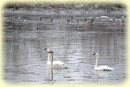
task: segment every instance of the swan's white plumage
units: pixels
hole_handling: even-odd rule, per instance
[[[54,69],[59,69],[66,68],[64,65],[64,63],[60,61],[53,61],[53,65],[52,66],[50,61],[47,61],[47,65],[53,68]]]
[[[53,65],[64,65],[64,63],[60,61],[53,61]],[[47,65],[51,65],[51,62],[49,61],[47,61]]]
[[[96,55],[96,60],[94,69],[97,70],[106,71],[110,71],[114,70],[114,69],[105,65],[101,66],[98,66],[98,53],[94,53],[93,55]]]
[[[55,69],[61,69],[64,68],[67,69],[68,67],[64,66],[65,64],[62,62],[61,61],[53,61],[54,60],[50,61],[50,54],[52,54],[52,59],[53,59],[53,51],[50,51],[50,49],[49,48],[44,49],[47,50],[48,53],[48,61],[47,61],[47,65],[53,68],[55,68]],[[53,61],[53,62],[52,61]]]
[[[103,66],[101,66],[95,67],[95,70],[99,70],[106,71],[110,71],[114,70],[114,69],[105,65]]]

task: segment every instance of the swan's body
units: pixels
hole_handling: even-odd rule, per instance
[[[114,69],[105,65],[101,66],[98,66],[98,53],[94,53],[93,55],[96,55],[96,61],[94,69],[96,70],[105,71],[110,71],[114,70]]]
[[[43,50],[47,50],[48,54],[48,58],[47,65],[52,67],[53,68],[59,69],[64,68],[68,68],[64,66],[65,64],[63,62],[59,61],[53,61],[53,51],[49,51],[51,50],[48,48],[47,48]],[[50,62],[50,54],[52,54],[52,58]]]
[[[52,66],[50,61],[47,61],[47,65],[51,67],[56,69],[60,69],[64,68],[64,63],[60,61],[53,61],[53,62]]]
[[[112,71],[114,69],[109,67],[105,65],[103,66],[101,66],[95,67],[95,70],[106,71]]]
[[[53,65],[64,65],[64,63],[60,61],[53,61]],[[47,61],[47,65],[51,65],[51,62],[49,61]]]

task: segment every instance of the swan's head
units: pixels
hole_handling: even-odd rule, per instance
[[[96,55],[97,57],[98,53],[97,52],[92,55]]]
[[[50,52],[50,49],[48,48],[43,49],[46,50],[48,52]]]

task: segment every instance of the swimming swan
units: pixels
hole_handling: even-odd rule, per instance
[[[64,68],[65,69],[69,68],[64,66],[65,64],[63,62],[59,61],[53,61],[53,51],[49,51],[51,50],[48,48],[43,49],[46,50],[48,54],[48,58],[47,65],[51,66],[53,68],[60,69]],[[50,54],[52,54],[52,58],[50,62]]]
[[[97,66],[98,64],[98,53],[94,53],[93,55],[96,55],[96,60],[94,69],[96,70],[105,71],[110,71],[114,70],[114,69],[105,65],[103,66]]]

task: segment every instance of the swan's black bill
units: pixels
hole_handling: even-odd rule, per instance
[[[96,55],[96,53],[95,53],[91,55]]]

